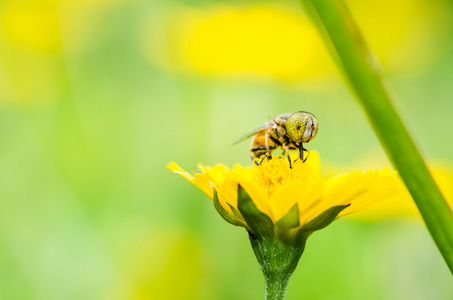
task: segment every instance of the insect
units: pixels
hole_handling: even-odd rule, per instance
[[[303,147],[303,143],[307,143],[315,137],[318,131],[318,122],[315,116],[309,112],[299,111],[300,112],[282,114],[275,117],[250,131],[233,143],[236,144],[254,136],[249,154],[252,161],[256,158],[262,157],[259,165],[263,162],[265,158],[272,159],[271,151],[281,147],[285,151],[289,162],[289,167],[292,168],[292,162],[289,154],[289,150],[299,150],[299,157],[304,163],[308,156],[304,159],[304,151],[309,151]]]

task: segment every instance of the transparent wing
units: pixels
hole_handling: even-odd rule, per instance
[[[233,145],[237,144],[253,136],[259,132],[263,130],[267,127],[268,127],[269,123],[270,122],[266,122],[251,130],[245,134],[233,143]]]

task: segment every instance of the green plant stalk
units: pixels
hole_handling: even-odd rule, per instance
[[[258,237],[250,235],[249,237],[253,250],[262,270],[265,280],[265,300],[281,300],[285,299],[287,286],[290,278],[297,266],[300,258],[303,253],[305,246],[305,238],[301,244],[296,246],[286,244],[275,238]]]
[[[379,65],[364,40],[360,31],[343,0],[300,0],[318,28],[338,66],[342,72],[346,81],[365,111],[380,141],[393,164],[400,174],[415,202],[424,220],[427,227],[452,273],[453,273],[453,213],[433,179],[424,161],[392,103],[381,77]]]

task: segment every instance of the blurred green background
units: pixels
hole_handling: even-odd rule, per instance
[[[263,299],[264,281],[244,230],[229,225],[217,215],[210,200],[190,184],[165,169],[167,163],[174,160],[188,171],[197,171],[197,163],[248,164],[248,142],[233,147],[230,143],[247,131],[277,114],[305,110],[315,113],[321,126],[318,136],[307,147],[320,153],[324,175],[354,170],[390,166],[361,109],[342,82],[313,27],[309,23],[297,1],[127,0],[0,0],[0,299]],[[451,275],[423,225],[409,204],[391,203],[340,221],[311,237],[298,268],[289,283],[287,299],[453,299]],[[448,199],[453,198],[453,8],[449,0],[352,1],[348,4],[381,63],[394,99]]]

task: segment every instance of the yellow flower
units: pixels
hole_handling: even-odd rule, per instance
[[[290,170],[288,162],[283,156],[278,156],[257,166],[251,167],[244,167],[237,165],[232,169],[220,164],[211,168],[200,165],[200,173],[189,174],[173,162],[166,167],[179,174],[202,190],[207,196],[211,198],[218,213],[229,223],[246,228],[249,234],[250,242],[265,279],[266,299],[283,299],[286,292],[286,287],[304,251],[307,238],[314,232],[327,226],[337,218],[363,209],[376,202],[388,199],[398,200],[398,198],[407,194],[396,173],[386,169],[366,172],[356,171],[327,179],[320,177],[320,160],[317,152],[312,152],[305,163],[297,160]]]
[[[249,77],[259,79],[283,80],[288,82],[329,78],[336,70],[317,32],[297,4],[284,1],[266,1],[230,4],[212,1],[211,5],[195,6],[170,6],[167,14],[151,15],[144,24],[142,35],[143,51],[150,63],[164,69],[181,72],[192,72],[209,76],[232,77]],[[446,51],[442,46],[449,34],[439,1],[433,2],[404,0],[400,1],[384,0],[365,1],[354,0],[348,1],[348,5],[383,66],[392,70],[401,71],[432,64]]]
[[[290,236],[294,236],[298,230],[307,226],[311,228],[310,233],[324,227],[337,218],[364,209],[377,202],[385,200],[392,200],[397,201],[402,196],[407,197],[406,191],[400,181],[396,172],[389,169],[362,171],[355,171],[351,173],[338,175],[328,179],[320,177],[320,160],[317,152],[312,152],[305,163],[298,161],[293,164],[293,169],[290,169],[287,160],[279,156],[258,166],[250,167],[243,167],[236,164],[232,169],[220,164],[211,168],[200,165],[200,173],[189,174],[172,161],[167,167],[172,171],[179,174],[202,190],[207,196],[219,204],[216,208],[225,220],[235,225],[242,226],[256,236],[257,226],[249,223],[255,221],[247,219],[241,206],[241,190],[245,191],[244,195],[249,197],[257,210],[267,216],[276,228],[275,232],[281,232],[278,228],[290,230]]]

